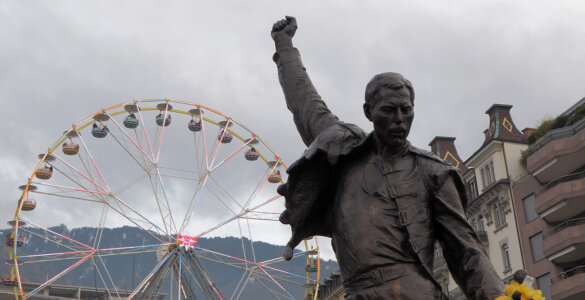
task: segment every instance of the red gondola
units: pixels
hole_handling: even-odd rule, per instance
[[[202,130],[202,122],[200,118],[198,121],[196,121],[193,119],[191,119],[188,124],[188,128],[189,130],[194,132],[198,132]]]
[[[268,181],[271,183],[280,183],[281,181],[281,175],[279,170],[275,170],[277,171],[271,173],[268,177]]]
[[[245,159],[249,161],[254,161],[258,159],[259,158],[259,154],[258,153],[255,149],[256,148],[252,148],[245,152]]]
[[[9,233],[6,237],[6,245],[10,247],[14,246],[14,238],[11,237]],[[21,236],[20,235],[17,239],[17,243],[16,244],[18,248],[24,244],[24,238]]]
[[[229,143],[231,142],[233,138],[231,133],[222,129],[219,133],[218,136],[218,140],[222,143]]]
[[[2,284],[6,286],[14,286],[18,285],[18,282],[16,280],[12,280],[10,276],[3,276],[2,279]]]
[[[70,143],[65,142],[64,144],[63,142],[62,149],[63,153],[67,155],[76,155],[79,151],[79,145],[74,143],[71,140]]]
[[[22,206],[21,210],[26,211],[31,211],[35,209],[36,207],[36,201],[32,200],[24,200]]]
[[[53,171],[53,167],[51,166],[43,166],[45,167],[40,167],[37,171],[35,175],[37,178],[47,180],[45,179],[50,179],[52,176]]]

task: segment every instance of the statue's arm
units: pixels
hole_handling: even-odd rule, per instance
[[[314,139],[324,130],[330,126],[339,122],[338,118],[331,113],[313,85],[302,63],[298,50],[293,47],[292,39],[296,31],[297,27],[296,20],[292,17],[285,17],[287,18],[277,22],[273,25],[271,35],[275,43],[276,52],[273,58],[278,68],[279,80],[283,90],[288,109],[292,112],[295,123],[304,143],[309,146]]]
[[[437,236],[443,248],[443,254],[453,278],[465,293],[469,299],[491,300],[503,295],[504,283],[497,274],[483,250],[483,246],[466,218],[463,206],[465,194],[464,187],[459,175],[451,170],[435,193],[435,200],[433,204],[434,218]]]

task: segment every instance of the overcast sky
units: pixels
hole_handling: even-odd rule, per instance
[[[289,164],[301,154],[303,146],[284,103],[272,57],[274,48],[270,35],[271,23],[288,15],[296,16],[299,26],[294,41],[317,89],[333,111],[344,121],[358,124],[368,131],[371,127],[361,110],[365,85],[374,74],[389,71],[400,72],[413,83],[416,93],[415,119],[409,140],[416,146],[426,148],[434,136],[454,136],[461,157],[465,160],[481,145],[489,121],[485,111],[494,103],[514,105],[511,112],[517,128],[534,127],[544,118],[556,116],[585,96],[585,1],[286,1],[229,1],[0,1],[0,119],[3,125],[0,134],[0,188],[1,220],[11,220],[19,193],[17,186],[24,184],[37,163],[36,154],[43,152],[70,126],[102,108],[134,99],[155,98],[179,99],[202,104],[231,116],[255,131]]]

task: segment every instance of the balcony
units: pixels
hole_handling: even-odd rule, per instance
[[[585,118],[570,126],[552,130],[533,144],[526,150],[529,156],[527,158],[527,169],[540,183],[545,183],[565,174],[579,166],[585,164],[585,129]]]
[[[551,282],[551,298],[557,300],[576,300],[585,299],[585,285],[582,283],[585,282],[585,266],[579,266],[564,272],[558,277],[553,279]]]
[[[579,218],[566,221],[555,227],[543,233],[543,252],[548,259],[558,264],[574,262],[579,260],[585,258],[585,218]]]
[[[484,230],[477,230],[476,233],[483,246],[486,247],[489,245],[489,241],[488,239],[487,232]]]
[[[568,219],[585,211],[585,171],[577,173],[571,174],[559,177],[549,183],[535,193],[535,210],[540,216],[548,222],[559,222]]]

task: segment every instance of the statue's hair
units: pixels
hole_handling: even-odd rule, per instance
[[[365,94],[365,99],[366,103],[373,103],[376,101],[375,97],[381,87],[384,87],[396,90],[406,87],[409,90],[411,103],[414,104],[414,100],[415,96],[413,87],[410,81],[403,77],[401,74],[392,72],[386,72],[374,76],[369,82],[366,87]]]

